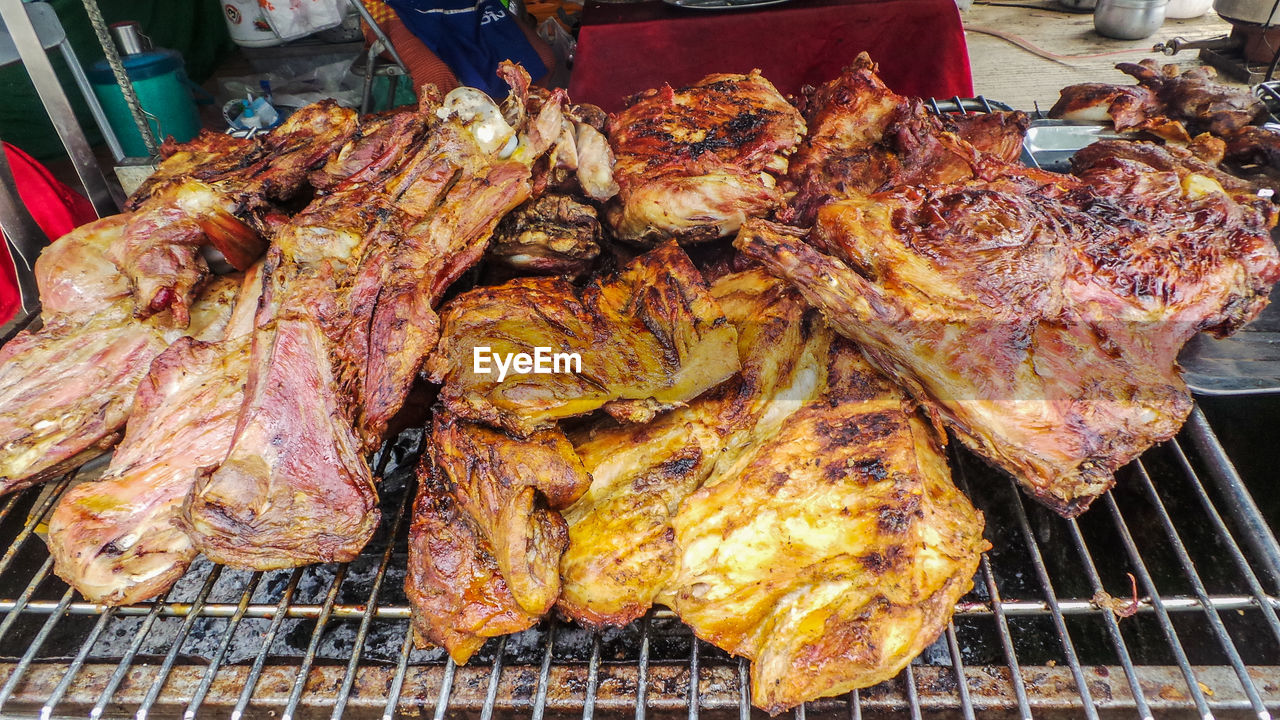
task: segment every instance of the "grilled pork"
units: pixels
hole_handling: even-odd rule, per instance
[[[1104,123],[1111,122],[1117,132],[1143,131],[1172,142],[1187,142],[1191,139],[1184,124],[1167,116],[1167,111],[1150,88],[1139,86],[1124,86],[1100,83],[1085,83],[1066,87],[1061,90],[1059,99],[1049,111],[1049,117],[1078,122]]]
[[[76,486],[61,498],[50,516],[47,540],[57,574],[92,602],[123,606],[163,594],[185,571],[198,552],[180,522],[184,503],[201,468],[221,463],[227,452],[243,398],[254,312],[261,287],[261,274],[255,269],[245,276],[224,338],[209,343],[184,336],[155,358],[138,388],[123,439],[101,479]]]
[[[1266,105],[1246,88],[1233,88],[1214,82],[1218,71],[1208,66],[1198,67],[1182,72],[1176,64],[1160,66],[1153,59],[1145,59],[1138,63],[1119,63],[1116,68],[1137,79],[1140,85],[1153,91],[1169,116],[1186,122],[1193,132],[1209,132],[1216,135],[1227,135],[1263,119],[1267,115]]]
[[[607,130],[616,158],[614,176],[620,189],[606,216],[617,239],[651,246],[670,237],[689,244],[731,235],[747,217],[765,216],[780,206],[782,198],[774,177],[787,171],[787,159],[806,130],[802,117],[757,70],[747,75],[710,75],[691,87],[674,90],[668,85],[635,96],[626,110],[611,119]]]
[[[735,333],[708,292],[705,281],[677,244],[670,242],[634,260],[615,276],[595,279],[581,290],[564,278],[520,278],[496,287],[477,288],[456,298],[446,307],[440,344],[428,363],[432,381],[443,384],[439,400],[457,416],[505,428],[522,436],[551,426],[555,421],[604,409],[619,419],[648,420],[658,411],[689,400],[736,372]],[[548,349],[543,373],[533,366],[504,375],[495,364],[477,366],[477,356],[491,357],[493,363],[525,354],[532,357],[538,347]],[[577,353],[576,366],[568,355]]]
[[[522,440],[499,431],[462,421],[440,410],[434,419],[430,440],[419,470],[420,483],[410,533],[406,592],[412,604],[415,636],[419,645],[436,644],[446,648],[456,663],[465,663],[487,638],[527,629],[551,609],[560,591],[559,561],[568,541],[566,524],[558,511],[575,502],[591,481],[570,444],[558,429],[542,431]]]

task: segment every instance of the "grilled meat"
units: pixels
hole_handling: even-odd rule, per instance
[[[773,427],[791,411],[820,392],[823,361],[834,335],[800,299],[784,285],[758,270],[722,278],[710,290],[737,332],[736,350],[742,370],[715,388],[643,425],[597,422],[573,434],[574,445],[593,481],[587,493],[563,513],[569,528],[570,545],[561,562],[563,588],[558,604],[561,613],[586,626],[623,625],[643,615],[679,570],[680,553],[670,521],[685,498],[700,486],[718,465],[723,467],[752,444],[757,426]]]
[[[579,275],[588,270],[600,252],[601,227],[595,208],[568,195],[556,193],[529,200],[501,219],[486,257],[522,274]]]
[[[956,135],[982,153],[1009,163],[1018,161],[1021,155],[1025,136],[1031,120],[1024,112],[1018,111],[1007,112],[997,111],[993,112],[943,115],[939,118],[945,130]]]
[[[460,420],[441,410],[434,419],[430,442],[419,471],[421,481],[410,536],[406,592],[412,603],[415,634],[419,644],[435,643],[444,646],[456,662],[465,663],[486,638],[526,629],[550,610],[560,592],[559,561],[568,541],[565,522],[557,511],[576,501],[591,481],[569,442],[559,430],[541,431],[525,440]]]
[[[432,381],[443,384],[439,399],[452,412],[464,418],[500,426],[523,436],[559,420],[604,408],[617,418],[647,420],[657,411],[689,400],[736,372],[735,333],[709,294],[703,279],[677,244],[670,242],[634,260],[616,276],[594,280],[581,290],[563,278],[521,278],[500,286],[478,288],[453,299],[445,309],[440,344],[428,363]],[[532,357],[539,346],[555,353],[578,353],[580,363],[567,368],[572,359],[562,356],[556,369],[550,356],[544,358],[547,372],[513,367],[509,374],[476,366],[477,355],[491,354],[496,360],[523,353]]]
[[[1153,91],[1169,116],[1186,122],[1194,132],[1206,131],[1218,135],[1226,135],[1259,121],[1268,114],[1265,105],[1246,88],[1233,88],[1215,82],[1217,71],[1208,66],[1197,67],[1182,73],[1176,63],[1160,66],[1152,58],[1136,63],[1119,63],[1116,68],[1137,79],[1140,85]]]
[[[131,292],[128,280],[110,259],[112,246],[119,243],[130,215],[126,213],[99,219],[75,229],[43,250],[35,262],[34,273],[41,301],[42,316],[47,323],[57,316],[67,319],[75,317],[88,317],[108,306],[128,298]]]
[[[710,75],[693,86],[676,90],[666,86],[637,95],[626,110],[611,119],[608,129],[616,160],[614,175],[620,189],[617,197],[609,206],[605,217],[620,240],[650,245],[672,237],[688,244],[731,235],[746,218],[766,215],[782,204],[774,175],[786,172],[788,157],[806,130],[802,117],[757,70],[747,75]]]
[[[482,151],[455,115],[438,116],[429,98],[417,112],[430,126],[418,148],[400,148],[380,172],[362,172],[336,192],[316,199],[277,235],[268,256],[264,294],[258,314],[245,401],[227,460],[198,480],[186,517],[198,547],[217,562],[259,569],[348,560],[359,552],[377,525],[376,495],[365,453],[377,447],[392,416],[399,410],[424,357],[436,344],[438,322],[433,307],[452,281],[479,260],[498,220],[528,196],[529,168],[517,162],[503,162]],[[411,124],[404,131],[418,135]]]
[[[135,391],[156,356],[185,333],[152,321],[136,321],[131,300],[126,297],[99,308],[91,314],[84,307],[71,314],[46,314],[41,329],[24,331],[0,348],[0,494],[21,489],[54,476],[116,444],[132,409]],[[235,290],[235,284],[225,281],[210,284],[192,309],[193,321],[185,332],[217,338],[226,322]],[[87,257],[95,266],[101,258]]]
[[[1139,86],[1124,86],[1100,83],[1086,83],[1066,87],[1061,90],[1059,99],[1049,111],[1049,117],[1079,122],[1112,123],[1117,132],[1136,131],[1146,132],[1172,142],[1189,142],[1190,136],[1182,123],[1167,116],[1167,111],[1150,88]]]
[[[55,561],[54,572],[91,601],[115,606],[143,601],[164,593],[183,574],[198,552],[180,522],[182,507],[201,467],[219,464],[226,455],[242,401],[254,312],[262,277],[255,269],[245,276],[224,338],[210,343],[183,336],[156,358],[139,386],[122,441],[101,479],[78,485],[62,497],[50,516],[47,543]]]
[[[823,377],[817,395],[768,429],[757,428],[752,444],[730,465],[721,464],[703,486],[684,501],[672,520],[679,553],[678,571],[659,600],[673,608],[696,635],[733,654],[751,658],[752,703],[774,714],[810,700],[867,687],[893,677],[945,629],[958,599],[970,589],[981,553],[991,546],[982,539],[983,518],[951,482],[938,437],[893,383],[872,369],[851,343],[838,338],[818,371]]]
[[[1077,515],[1114,482],[1114,471],[1152,445],[1175,434],[1192,405],[1176,369],[1176,352],[1197,331],[1230,332],[1261,310],[1269,287],[1280,277],[1280,260],[1268,233],[1275,216],[1259,200],[1234,197],[1213,178],[1163,152],[1160,162],[1141,162],[1129,144],[1095,146],[1098,157],[1082,156],[1081,181],[1009,169],[1007,177],[937,187],[904,189],[841,201],[822,208],[810,239],[823,253],[776,227],[756,223],[738,237],[737,248],[794,284],[879,366],[895,376],[978,453],[1012,473],[1034,497],[1065,516]]]

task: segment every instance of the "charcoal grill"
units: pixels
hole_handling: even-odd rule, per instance
[[[698,640],[670,612],[658,607],[632,626],[593,633],[551,617],[524,633],[492,640],[466,666],[458,667],[441,651],[414,649],[403,585],[408,517],[422,430],[406,430],[372,459],[382,481],[383,522],[365,552],[353,562],[263,573],[232,571],[199,560],[165,598],[114,610],[84,602],[56,576],[40,536],[43,520],[65,489],[102,468],[94,462],[46,486],[0,500],[0,717],[273,718],[513,717],[744,718],[764,716],[751,707],[746,662]],[[1211,424],[1228,427],[1227,443],[1255,483],[1275,472],[1274,429],[1280,428],[1280,398],[1206,398],[1176,439],[1156,447],[1118,474],[1118,486],[1078,520],[1065,520],[1024,499],[1011,479],[954,445],[949,452],[955,480],[987,517],[988,552],[946,632],[895,679],[865,690],[806,704],[793,711],[796,718],[927,717],[1089,718],[1244,717],[1268,719],[1280,706],[1280,548],[1269,526],[1280,521],[1280,491],[1263,487],[1257,503]],[[933,104],[937,111],[991,110],[985,99]]]

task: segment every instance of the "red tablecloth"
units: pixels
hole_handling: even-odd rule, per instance
[[[38,225],[50,239],[56,239],[78,226],[97,218],[92,205],[82,196],[53,177],[45,167],[21,150],[7,143],[2,144],[17,186],[18,195]],[[14,266],[8,252],[0,252],[0,325],[9,321],[21,306]]]
[[[868,51],[881,68],[881,76],[892,89],[905,95],[943,97],[972,95],[972,83],[962,23],[954,0],[798,0],[762,8],[715,11],[676,8],[658,0],[637,3],[609,4],[587,0],[569,90],[572,101],[594,103],[611,112],[621,110],[625,97],[667,82],[676,87],[690,84],[712,72],[745,73],[756,67],[785,95],[830,80],[861,51]]]

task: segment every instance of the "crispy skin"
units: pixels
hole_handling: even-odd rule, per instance
[[[1172,142],[1188,142],[1191,138],[1182,123],[1169,117],[1152,89],[1141,86],[1124,86],[1100,83],[1085,83],[1066,87],[1061,90],[1059,99],[1049,111],[1049,117],[1081,122],[1112,122],[1117,132],[1144,131]]]
[[[133,407],[134,393],[155,357],[184,334],[152,321],[139,322],[133,318],[133,303],[125,297],[92,313],[47,314],[39,331],[24,331],[0,348],[0,493],[11,492],[44,481],[116,444]],[[227,322],[236,284],[225,281],[210,285],[193,308],[193,321],[187,332],[217,337]]]
[[[952,484],[937,436],[893,383],[872,369],[852,344],[840,339],[829,350],[821,392],[768,431],[757,431],[751,446],[731,465],[719,467],[702,488],[685,499],[672,521],[680,554],[679,571],[661,597],[698,636],[732,653],[752,659],[752,703],[774,714],[813,699],[867,687],[893,677],[944,630],[957,600],[970,589],[981,553],[991,546],[982,539],[983,517]]]
[[[710,75],[692,86],[675,91],[668,85],[635,96],[627,109],[609,121],[608,133],[616,158],[614,177],[621,190],[605,214],[618,239],[650,245],[672,237],[686,243],[705,241],[732,234],[746,218],[766,215],[778,207],[782,199],[772,174],[785,172],[789,156],[806,130],[800,114],[756,70],[747,75]]]
[[[575,501],[592,481],[571,446],[559,429],[538,432],[526,440],[460,420],[441,410],[434,419],[430,442],[419,471],[422,481],[410,531],[409,566],[405,590],[413,603],[415,635],[420,645],[435,643],[446,647],[455,661],[463,664],[485,638],[527,628],[550,610],[560,592],[559,561],[569,541],[565,522],[558,511]],[[467,574],[457,568],[471,568]]]
[[[591,488],[563,514],[569,525],[570,546],[560,563],[563,587],[558,607],[562,613],[585,626],[623,625],[643,615],[679,568],[679,551],[670,521],[683,499],[698,488],[719,463],[723,465],[752,444],[757,426],[772,427],[819,391],[826,353],[834,335],[797,296],[778,281],[758,270],[724,278],[712,285],[712,293],[737,331],[737,349],[742,371],[719,386],[645,424],[596,423],[573,436],[575,447],[592,478]]]
[[[1250,126],[1226,137],[1225,157],[1232,162],[1249,165],[1262,165],[1274,168],[1280,168],[1280,134],[1271,128]]]
[[[1134,77],[1140,85],[1153,91],[1169,116],[1186,122],[1194,132],[1206,131],[1218,135],[1226,135],[1259,121],[1267,115],[1266,106],[1247,89],[1229,87],[1215,82],[1217,71],[1209,66],[1196,67],[1182,73],[1176,63],[1160,66],[1152,59],[1146,59],[1138,63],[1121,63],[1116,66],[1119,70]]]
[[[932,188],[912,188],[842,201],[822,208],[811,239],[826,255],[777,227],[756,223],[738,237],[737,248],[797,286],[845,335],[856,340],[872,360],[898,378],[972,449],[1013,474],[1030,494],[1064,516],[1077,515],[1114,482],[1114,470],[1178,431],[1192,403],[1175,367],[1176,352],[1200,329],[1226,333],[1247,321],[1266,303],[1267,288],[1280,278],[1280,261],[1267,233],[1275,219],[1254,204],[1239,203],[1214,180],[1177,163],[1164,170],[1130,159],[1096,163],[1080,180],[1040,185],[1041,176],[1025,175]]]
[[[248,368],[250,332],[262,278],[253,270],[245,277],[225,338],[209,343],[184,336],[159,355],[139,386],[122,441],[100,480],[78,485],[61,498],[50,517],[47,543],[55,562],[54,571],[90,601],[115,606],[143,601],[164,593],[183,574],[198,552],[180,524],[181,509],[201,467],[222,462],[229,447],[243,397],[243,382]]]
[[[171,137],[165,140],[160,149],[160,154],[164,158],[156,169],[128,199],[125,209],[130,212],[144,205],[155,191],[175,181],[195,180],[200,181],[216,180],[221,177],[234,174],[252,166],[260,160],[264,150],[261,136],[253,138],[239,138],[223,133],[202,130],[195,138],[187,142],[177,143]]]
[[[601,227],[595,208],[568,195],[556,193],[529,200],[501,220],[487,254],[487,258],[523,274],[576,275],[584,273],[600,253]]]
[[[649,419],[657,410],[690,400],[738,370],[733,348],[737,335],[707,291],[706,283],[677,244],[670,242],[634,260],[616,276],[594,280],[581,290],[563,278],[521,278],[499,286],[473,289],[450,302],[444,312],[441,342],[428,364],[432,381],[443,384],[439,399],[451,412],[468,419],[503,427],[522,436],[551,425],[555,421],[604,408],[617,417]],[[500,382],[498,373],[474,372],[475,348],[488,347],[493,354],[532,353],[536,347],[552,348],[554,352],[577,352],[581,358],[581,372],[511,373]]]
[[[1023,111],[944,115],[940,119],[945,130],[955,134],[971,145],[980,152],[1010,163],[1017,161],[1021,154],[1025,135],[1031,120]]]

